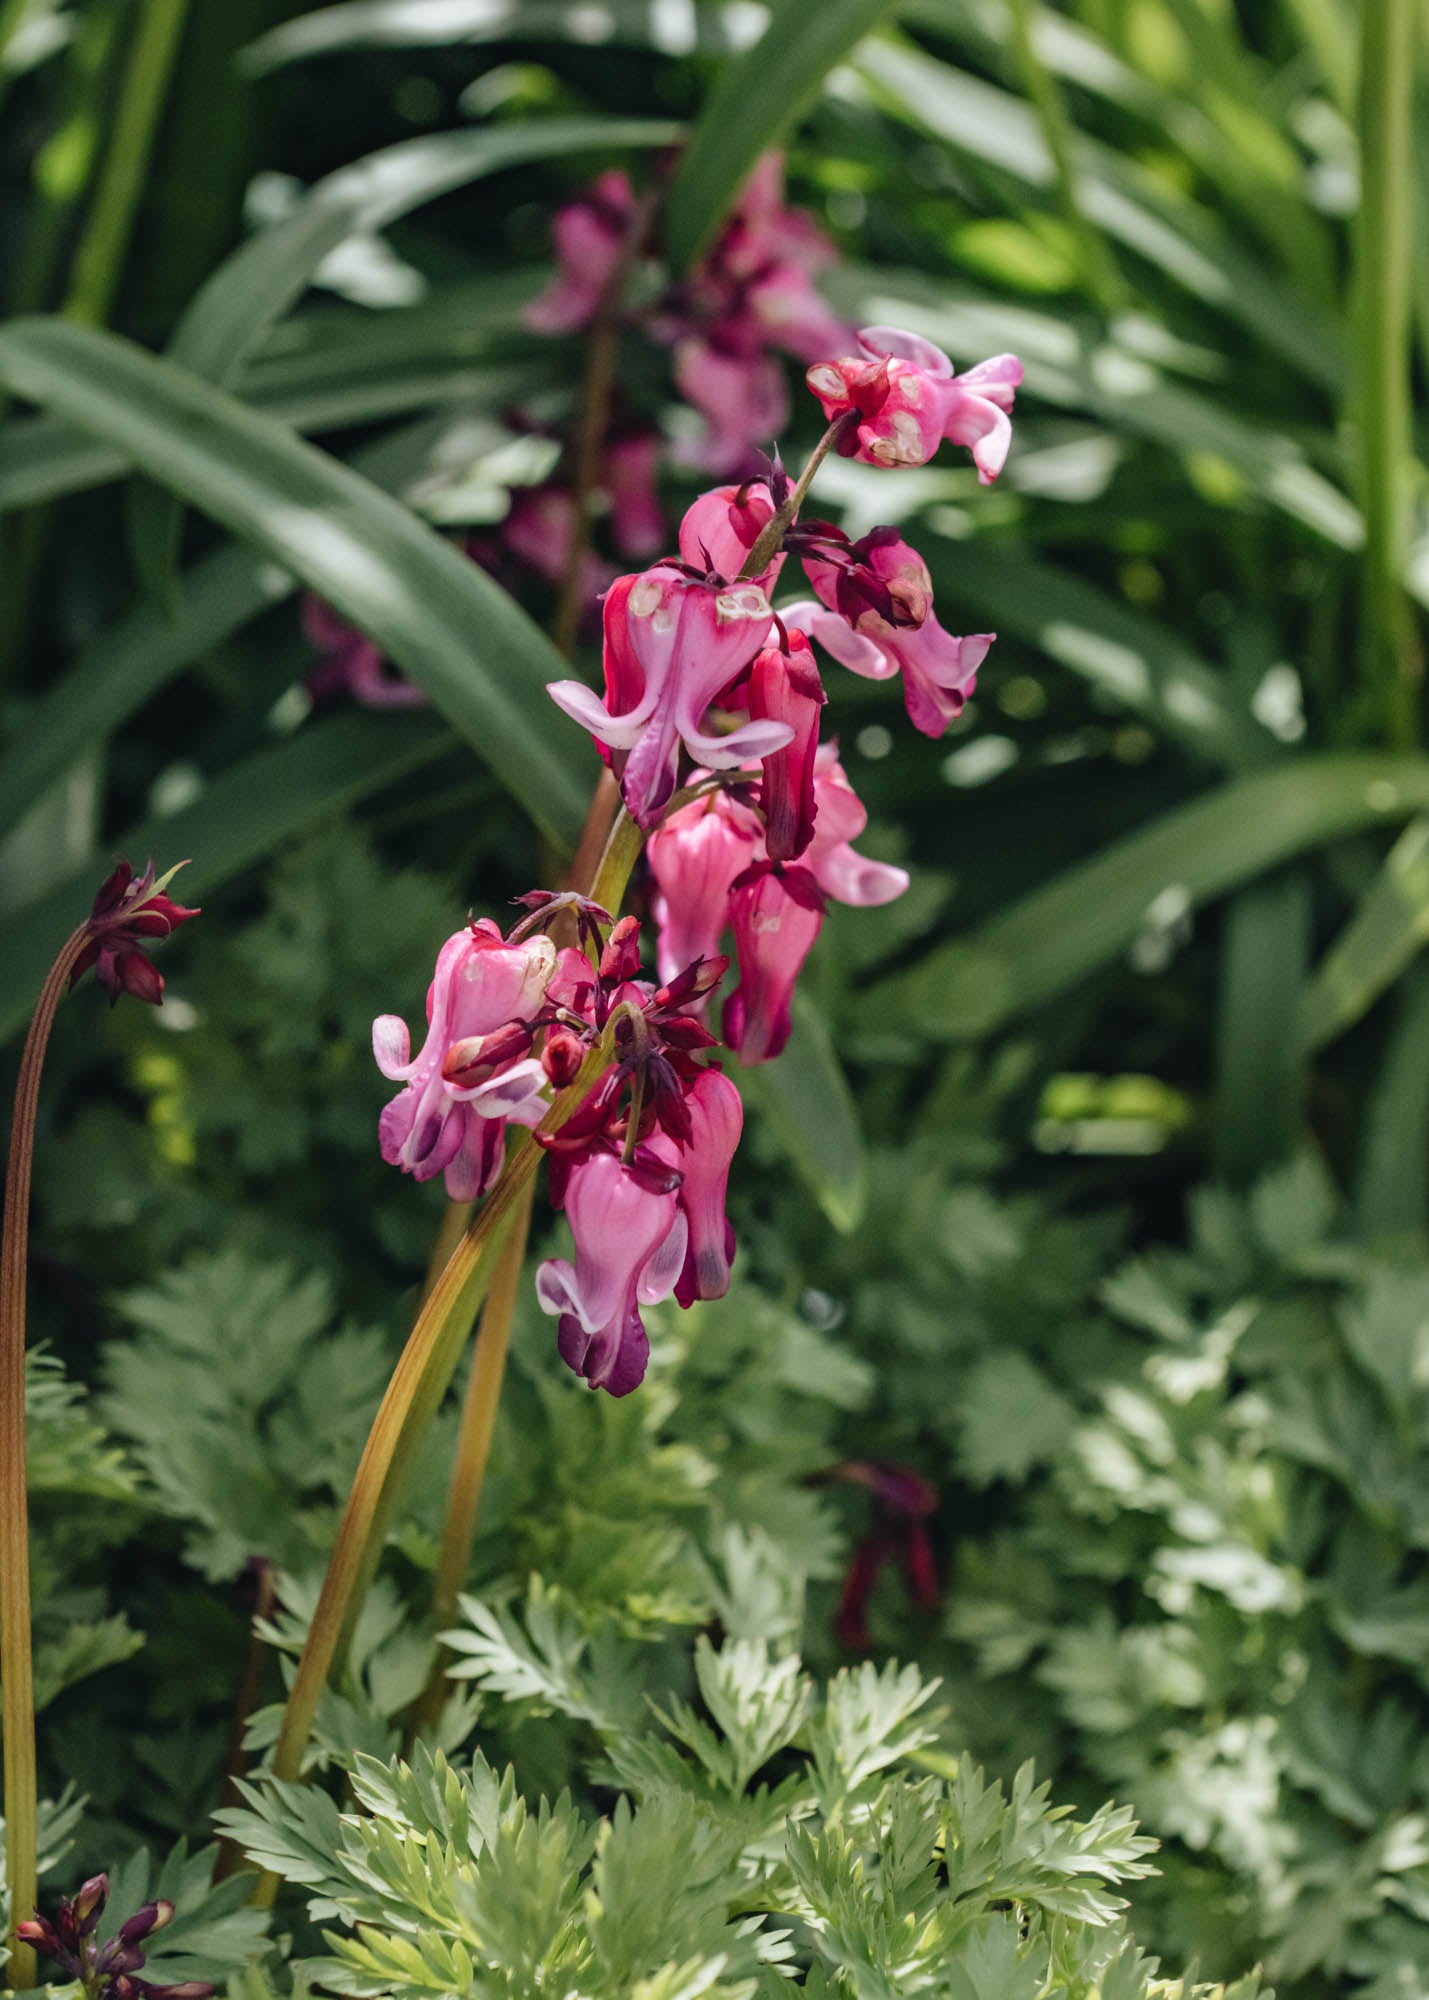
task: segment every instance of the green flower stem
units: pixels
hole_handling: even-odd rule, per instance
[[[286,1781],[298,1780],[317,1709],[345,1631],[349,1630],[381,1551],[386,1521],[404,1468],[418,1447],[452,1377],[501,1246],[530,1195],[543,1152],[528,1132],[514,1145],[497,1186],[461,1238],[422,1305],[373,1423],[341,1520],[315,1612],[287,1701],[273,1759],[273,1776]],[[614,825],[592,887],[595,900],[618,905],[645,836],[623,811]],[[588,1055],[573,1083],[557,1097],[539,1130],[555,1133],[573,1114],[610,1061],[605,1039]],[[270,1904],[277,1889],[276,1877],[266,1873],[255,1890],[254,1902]]]
[[[0,1674],[6,1861],[12,1924],[33,1912],[37,1891],[37,1779],[33,1690],[25,1417],[25,1349],[29,1203],[40,1078],[54,1018],[72,969],[90,935],[87,924],[77,927],[60,951],[44,983],[32,1017],[21,1060],[9,1146],[0,1247]],[[7,1977],[16,1989],[34,1986],[37,1977],[34,1953],[28,1945],[13,1944]]]
[[[752,580],[760,577],[781,546],[785,533],[795,521],[817,471],[828,452],[857,421],[858,411],[849,410],[834,420],[816,445],[795,486],[783,503],[762,529],[741,570],[739,580]]]
[[[110,146],[93,206],[75,256],[65,314],[85,325],[102,326],[107,322],[142,195],[149,157],[184,27],[188,0],[144,0],[138,16]]]
[[[1360,654],[1365,680],[1375,699],[1385,738],[1393,748],[1412,748],[1418,741],[1418,694],[1422,667],[1412,611],[1402,581],[1411,444],[1410,385],[1412,206],[1410,134],[1417,24],[1414,0],[1376,0],[1361,11],[1359,118],[1361,195],[1356,241],[1356,403],[1361,501],[1364,517]]]

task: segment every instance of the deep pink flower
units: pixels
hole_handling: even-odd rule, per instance
[[[962,711],[995,634],[977,634],[961,637],[946,632],[933,614],[931,580],[921,557],[905,541],[874,536],[856,547],[865,551],[864,566],[887,592],[897,623],[859,594],[858,570],[810,556],[805,558],[806,573],[824,607],[806,602],[787,607],[781,615],[797,622],[847,668],[869,679],[887,679],[902,671],[907,712],[916,729],[936,739]]]
[[[553,229],[558,265],[557,275],[546,291],[526,308],[525,323],[534,330],[549,333],[574,331],[590,321],[619,262],[637,205],[626,173],[615,169],[601,174],[589,190],[556,212]]]
[[[688,1230],[677,1196],[678,1174],[672,1171],[663,1190],[608,1151],[598,1151],[572,1165],[565,1179],[563,1205],[574,1236],[575,1260],[549,1259],[537,1271],[537,1297],[544,1312],[558,1317],[558,1344],[563,1360],[592,1384],[618,1396],[631,1392],[644,1377],[650,1350],[639,1307],[669,1297],[679,1279],[685,1260]]]
[[[724,587],[660,564],[640,574],[618,579],[604,599],[605,701],[577,680],[551,684],[548,691],[559,706],[612,752],[626,805],[641,826],[653,826],[675,788],[681,744],[702,765],[724,770],[769,753],[791,738],[788,725],[753,720],[723,736],[704,731],[705,712],[749,663],[767,636],[773,619],[765,594],[751,582]]]
[[[701,494],[684,513],[679,532],[680,558],[694,570],[708,570],[730,580],[738,579],[760,534],[776,511],[775,500],[766,481],[756,480],[724,485]],[[786,560],[782,550],[761,577],[755,580],[768,595]]]
[[[823,923],[823,898],[810,872],[799,866],[788,868],[757,863],[735,884],[729,896],[740,982],[725,1002],[723,1021],[725,1041],[749,1067],[775,1058],[783,1051],[791,1031],[791,1001],[797,979]]]
[[[97,980],[109,990],[112,1007],[122,992],[150,1004],[161,1005],[165,980],[144,954],[148,946],[169,936],[180,925],[201,913],[199,909],[177,905],[165,892],[181,862],[156,881],[153,859],[138,877],[129,862],[121,860],[99,888],[86,925],[89,937],[69,973],[70,989],[93,966]]]
[[[633,560],[649,560],[665,545],[666,527],[664,512],[660,502],[657,476],[662,443],[655,433],[639,433],[615,439],[606,454],[605,485],[611,502],[611,530],[620,553]]]
[[[378,1017],[373,1026],[374,1056],[383,1075],[406,1086],[383,1110],[379,1129],[383,1159],[423,1182],[443,1173],[451,1200],[471,1200],[488,1189],[500,1169],[506,1120],[534,1126],[546,1111],[545,1073],[535,1058],[499,1060],[506,1052],[489,1044],[484,1052],[497,1060],[482,1063],[479,1042],[506,1030],[512,1022],[529,1022],[541,1008],[558,961],[554,945],[542,935],[508,946],[494,923],[484,919],[451,936],[441,948],[427,998],[428,1031],[420,1053],[412,1059],[407,1025],[397,1016]],[[454,1046],[460,1050],[453,1074],[469,1081],[452,1080],[444,1072]]]
[[[554,587],[562,587],[567,573],[576,526],[575,496],[567,487],[551,484],[514,490],[507,514],[498,531],[500,543],[520,562]],[[594,551],[586,549],[581,558],[579,598],[592,612],[617,572]]]
[[[361,705],[375,708],[416,706],[427,700],[424,690],[404,678],[392,668],[377,645],[318,596],[309,593],[302,600],[300,619],[305,638],[326,658],[307,675],[307,688],[317,701],[344,691]]]
[[[760,803],[765,818],[765,852],[774,861],[791,861],[804,852],[815,834],[814,772],[820,717],[825,698],[814,656],[801,630],[787,629],[788,651],[769,646],[759,653],[749,675],[748,706],[751,717],[788,723],[795,733],[788,744],[764,758]]]
[[[751,284],[746,295],[746,309],[767,340],[803,361],[814,363],[847,350],[851,329],[823,301],[803,271],[789,263],[777,265]]]
[[[728,1176],[742,1130],[742,1103],[737,1086],[717,1069],[704,1069],[684,1095],[691,1122],[691,1137],[679,1147],[675,1160],[683,1175],[678,1198],[688,1226],[686,1255],[676,1288],[677,1303],[686,1308],[695,1300],[722,1298],[728,1290],[736,1239],[725,1212]]]
[[[990,483],[1001,470],[1011,438],[1010,411],[1022,374],[1021,362],[1011,354],[998,355],[957,376],[948,357],[932,343],[893,327],[865,327],[857,337],[863,356],[818,362],[807,371],[807,380],[830,421],[856,410],[860,422],[839,441],[840,453],[879,466],[917,466],[931,459],[944,439],[971,448],[981,481]]]

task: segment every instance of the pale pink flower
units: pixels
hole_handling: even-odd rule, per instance
[[[739,484],[724,485],[701,494],[684,513],[679,532],[680,557],[692,570],[706,570],[730,580],[739,578],[759,536],[777,509],[767,481],[754,480]],[[756,581],[767,595],[772,589],[786,560],[782,550]]]
[[[996,356],[957,376],[947,355],[927,340],[894,328],[873,326],[858,333],[862,356],[820,361],[808,370],[806,378],[830,422],[855,410],[860,420],[838,443],[841,454],[883,467],[922,465],[933,457],[943,439],[970,448],[982,482],[991,482],[1003,467],[1011,437],[1010,410],[1023,373],[1020,361],[1010,354]]]
[[[663,1189],[650,1173],[627,1168],[614,1153],[598,1150],[572,1165],[565,1180],[563,1206],[573,1234],[576,1260],[554,1259],[541,1264],[537,1276],[537,1297],[543,1311],[558,1318],[558,1347],[564,1361],[593,1385],[618,1396],[631,1392],[644,1377],[650,1349],[639,1306],[656,1303],[672,1294],[684,1267],[688,1235],[686,1219],[677,1199],[678,1172],[671,1172]]]
[[[654,433],[642,433],[617,439],[611,443],[606,454],[605,485],[611,502],[611,528],[617,547],[628,559],[649,560],[665,545],[666,529],[664,512],[660,504],[657,474],[662,442]]]
[[[653,832],[645,849],[657,890],[654,912],[658,928],[657,967],[661,980],[667,982],[690,963],[715,956],[730,917],[729,900],[732,883],[763,853],[758,815],[723,791],[682,806]]]
[[[674,372],[677,389],[706,419],[706,435],[687,455],[689,461],[716,473],[736,473],[749,459],[751,454],[770,445],[786,425],[789,415],[789,394],[784,372],[776,359],[746,337],[735,340],[730,328],[709,336],[683,338],[674,349]]]
[[[580,681],[551,683],[551,698],[611,752],[626,805],[641,826],[653,826],[675,789],[681,745],[699,764],[718,769],[734,768],[748,758],[765,756],[791,738],[788,725],[753,720],[723,736],[705,731],[705,713],[748,665],[767,637],[773,619],[765,594],[753,583],[723,586],[670,565],[658,565],[640,574],[619,578],[606,595],[604,606],[605,701]]]
[[[814,774],[815,819],[813,837],[802,859],[825,896],[846,906],[865,907],[887,904],[905,891],[911,878],[904,869],[857,854],[850,845],[867,827],[867,811],[853,790],[838,759],[837,744],[830,742],[819,746]]]
[[[518,945],[506,945],[494,923],[484,919],[451,936],[441,948],[427,998],[428,1032],[418,1056],[412,1058],[407,1025],[397,1016],[380,1016],[373,1025],[373,1052],[381,1073],[405,1087],[382,1111],[379,1129],[383,1159],[424,1182],[442,1173],[451,1200],[472,1200],[488,1188],[500,1168],[506,1120],[535,1126],[546,1111],[545,1075],[536,1059],[511,1060],[492,1070],[477,1063],[472,1044],[518,1022],[530,1022],[542,1006],[557,961],[550,939],[537,935]],[[443,1074],[454,1045],[466,1059],[461,1067],[481,1080],[462,1084]]]

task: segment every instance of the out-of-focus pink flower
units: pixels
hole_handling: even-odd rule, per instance
[[[830,422],[853,411],[860,420],[839,441],[840,453],[882,467],[926,464],[944,439],[971,449],[982,482],[992,482],[1003,467],[1011,437],[1010,410],[1023,373],[1019,359],[1009,354],[996,356],[957,376],[948,357],[932,343],[895,328],[873,326],[857,335],[862,356],[816,362],[806,378]]]
[[[796,982],[823,923],[823,898],[811,873],[805,868],[756,863],[734,886],[729,896],[740,982],[725,1002],[723,1021],[725,1039],[744,1065],[753,1066],[778,1057],[787,1043],[791,1029],[790,1007]]]
[[[509,510],[498,531],[500,542],[516,559],[556,588],[565,582],[576,525],[576,507],[573,492],[562,486],[554,484],[516,489],[512,494]],[[581,560],[580,599],[592,611],[617,572],[593,551],[586,549]]]
[[[902,1570],[915,1605],[929,1611],[938,1602],[939,1588],[936,1558],[927,1522],[937,1505],[936,1489],[924,1477],[901,1466],[857,1460],[834,1468],[832,1478],[865,1487],[873,1497],[873,1525],[856,1548],[845,1579],[834,1623],[840,1642],[853,1650],[867,1650],[872,1642],[867,1618],[873,1592],[881,1572],[892,1563]]]
[[[526,308],[525,323],[534,330],[547,333],[571,332],[585,325],[593,316],[619,262],[637,205],[626,173],[613,169],[600,175],[589,190],[557,211],[552,228],[559,267],[549,288]]]
[[[815,815],[813,838],[802,859],[824,894],[832,900],[853,907],[879,906],[895,899],[907,889],[910,878],[904,869],[857,854],[849,844],[867,828],[867,814],[838,760],[837,744],[830,742],[818,747],[813,780]]]
[[[416,706],[426,702],[425,692],[392,669],[378,646],[356,627],[344,620],[330,605],[311,593],[302,600],[300,618],[305,637],[326,658],[307,675],[308,691],[317,701],[344,692],[361,705],[375,708]]]
[[[558,1258],[541,1264],[537,1277],[537,1296],[543,1311],[558,1317],[558,1347],[564,1361],[593,1385],[617,1396],[631,1392],[644,1377],[650,1349],[639,1306],[656,1303],[672,1294],[684,1266],[688,1233],[685,1216],[677,1200],[678,1173],[671,1171],[662,1190],[649,1173],[637,1173],[610,1152],[600,1151],[576,1162],[565,1177],[563,1204],[575,1242],[575,1262]]]
[[[140,876],[125,859],[119,862],[97,892],[86,927],[89,937],[69,973],[70,989],[93,966],[97,980],[109,990],[112,1007],[122,992],[150,1004],[161,1005],[165,980],[145,955],[145,948],[169,936],[181,924],[201,914],[200,909],[177,905],[166,893],[167,884],[183,863],[178,864],[157,881],[152,858]]]
[[[440,951],[427,999],[428,1031],[420,1053],[413,1059],[407,1025],[397,1016],[378,1017],[373,1026],[374,1055],[381,1073],[405,1087],[382,1111],[379,1129],[383,1159],[423,1182],[443,1173],[451,1200],[471,1200],[487,1190],[500,1168],[506,1120],[535,1126],[546,1111],[545,1073],[534,1058],[515,1059],[498,1039],[516,1023],[530,1022],[541,1008],[558,961],[554,945],[543,935],[509,946],[493,922],[483,919],[449,938]],[[516,1035],[512,1046],[529,1048],[529,1036]],[[450,1076],[445,1073],[454,1047],[459,1051]]]
[[[746,310],[768,341],[801,360],[816,363],[847,348],[850,329],[823,301],[804,272],[787,263],[774,267],[751,284],[746,295]]]
[[[697,1299],[710,1300],[726,1295],[735,1247],[734,1233],[725,1212],[728,1176],[742,1130],[742,1103],[737,1086],[717,1069],[703,1069],[684,1097],[691,1123],[690,1137],[679,1148],[675,1159],[683,1175],[678,1198],[688,1226],[687,1250],[675,1293],[679,1304],[686,1308]]]
[[[606,454],[605,484],[611,503],[611,526],[616,545],[625,557],[635,560],[649,560],[665,545],[666,523],[659,497],[657,474],[662,442],[654,433],[641,433],[614,439]]]
[[[548,686],[552,699],[612,752],[626,806],[641,826],[653,826],[675,789],[681,744],[699,764],[725,770],[779,748],[791,735],[788,725],[754,720],[722,736],[704,731],[705,712],[751,661],[767,636],[773,617],[764,593],[750,582],[726,587],[684,574],[678,566],[658,565],[640,574],[617,579],[604,601],[605,701],[581,682],[563,681]]]
[[[691,461],[718,475],[738,472],[755,452],[769,446],[783,429],[789,418],[789,397],[784,373],[776,359],[746,338],[733,339],[728,331],[680,340],[673,355],[676,388],[706,418],[707,434],[688,455]]]
[[[685,512],[678,535],[681,559],[694,570],[706,570],[731,580],[739,578],[761,532],[776,512],[776,504],[766,480],[752,480],[740,485],[723,485],[700,495]],[[757,581],[767,595],[776,583],[786,557],[781,550]]]
[[[868,679],[887,679],[902,671],[906,711],[917,730],[936,739],[962,711],[995,635],[977,634],[961,637],[946,632],[933,614],[931,581],[925,564],[915,550],[888,531],[880,531],[853,547],[862,557],[852,570],[845,564],[805,556],[805,571],[823,606],[804,602],[788,607],[781,615],[796,621],[845,666]],[[895,617],[887,617],[860,588],[860,571],[870,573]]]
[[[825,698],[814,656],[801,630],[787,629],[788,650],[770,646],[759,653],[750,672],[748,702],[751,717],[788,723],[794,732],[790,742],[764,759],[760,803],[765,819],[765,852],[774,861],[791,861],[803,853],[814,836],[816,810],[814,776],[820,717]]]

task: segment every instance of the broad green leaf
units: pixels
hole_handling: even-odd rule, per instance
[[[793,1029],[785,1051],[776,1061],[739,1072],[740,1088],[759,1108],[835,1227],[848,1234],[862,1218],[867,1192],[867,1164],[858,1113],[824,1019],[807,995],[797,994],[793,1008]]]
[[[1341,327],[1310,300],[1278,282],[1262,262],[1230,242],[1209,211],[1188,198],[1174,198],[1169,187],[1112,147],[1079,134],[1073,151],[1080,197],[1088,218],[1107,235],[1151,265],[1197,300],[1243,325],[1312,382],[1332,391],[1340,386],[1345,339]],[[1034,113],[1020,98],[911,47],[880,41],[861,50],[858,67],[873,84],[887,113],[922,128],[958,153],[993,167],[1037,191],[1052,187],[1056,169]]]
[[[686,270],[710,239],[761,155],[781,141],[816,97],[827,73],[865,37],[887,10],[890,0],[779,0],[762,39],[725,67],[705,104],[670,188],[666,240],[669,258],[676,271]]]
[[[1174,810],[1017,902],[970,934],[949,940],[911,970],[874,988],[866,1003],[876,1011],[881,1004],[937,1039],[972,1041],[1049,1002],[1124,955],[1141,935],[1171,929],[1198,906],[1312,848],[1429,809],[1429,758],[1323,753],[1299,758],[1294,764],[1234,779]]]
[[[387,712],[382,714],[347,714],[306,727],[290,741],[235,764],[212,781],[194,803],[170,815],[150,819],[98,852],[61,887],[10,920],[0,979],[0,1040],[15,1034],[28,1017],[51,959],[68,931],[83,918],[115,854],[125,854],[141,864],[152,852],[163,867],[189,856],[192,864],[181,877],[183,898],[199,903],[217,886],[283,846],[308,827],[340,814],[354,803],[414,773],[451,748],[452,736],[438,718],[429,715]]]
[[[92,643],[35,707],[8,751],[0,755],[0,830],[6,829],[93,746],[128,719],[183,668],[297,590],[297,578],[248,548],[227,546],[206,557],[184,576],[172,613],[161,615],[147,604],[137,605]],[[400,491],[425,473],[442,429],[426,420],[387,435],[357,455],[355,466],[387,491]]]
[[[564,153],[671,143],[679,129],[665,122],[586,119],[543,121],[423,135],[376,152],[326,177],[305,194],[290,213],[243,244],[206,280],[180,321],[167,349],[169,357],[194,373],[221,384],[233,382],[254,345],[308,287],[327,255],[352,236],[377,231],[416,208],[495,172]],[[146,578],[163,594],[169,587],[183,512],[176,499],[150,486],[139,486],[130,496],[130,530]]]
[[[1323,957],[1302,999],[1297,1022],[1299,1043],[1307,1050],[1320,1049],[1354,1024],[1406,968],[1429,937],[1429,819],[1416,819],[1404,830],[1349,921]]]
[[[721,7],[704,0],[600,0],[594,8],[585,0],[414,0],[350,0],[285,21],[245,49],[240,62],[246,74],[261,75],[311,57],[375,47],[446,47],[505,39],[631,46],[677,56],[698,52],[723,53],[744,48],[763,30],[768,10],[753,0],[735,0]]]
[[[1135,613],[1095,586],[1053,566],[983,541],[959,542],[920,533],[919,542],[941,602],[973,607],[1003,633],[1014,633],[1035,643],[1051,658],[1199,754],[1234,768],[1262,762],[1278,748],[1271,736],[1236,699],[1219,676],[1168,629]],[[969,629],[974,619],[960,621],[957,630]]]
[[[352,471],[212,386],[114,336],[53,321],[19,320],[0,329],[0,380],[11,393],[51,410],[123,451],[134,463],[299,576],[373,637],[392,660],[420,684],[536,820],[566,847],[575,844],[589,788],[586,739],[551,708],[544,685],[565,672],[565,663],[535,625],[494,582],[405,508]]]
[[[1295,1037],[1285,1031],[1302,995],[1309,956],[1312,907],[1310,872],[1303,867],[1276,873],[1248,885],[1231,900],[1222,934],[1217,1031],[1217,1081],[1215,1111],[1215,1159],[1219,1174],[1230,1182],[1246,1185],[1293,1154],[1299,1143],[1304,1114],[1305,1062]]]

